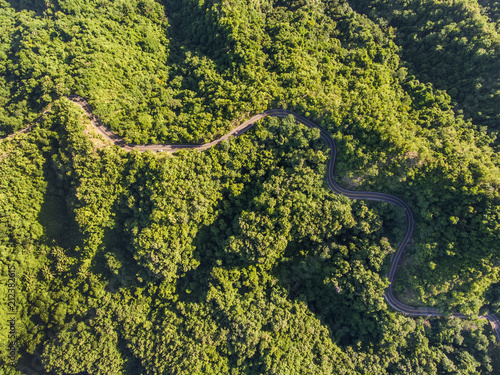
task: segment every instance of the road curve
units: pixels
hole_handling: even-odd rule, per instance
[[[192,149],[200,151],[206,150],[232,137],[239,136],[252,127],[255,122],[266,117],[285,117],[293,114],[296,121],[312,128],[320,129],[320,136],[330,149],[330,157],[327,167],[327,181],[330,188],[336,193],[352,199],[359,199],[391,203],[404,209],[407,225],[404,237],[392,259],[387,277],[390,283],[384,296],[388,304],[396,310],[410,316],[433,316],[440,317],[449,316],[453,318],[468,318],[463,313],[455,312],[450,315],[446,315],[433,308],[415,308],[404,304],[397,300],[393,292],[393,283],[397,267],[401,259],[403,252],[411,238],[414,228],[414,219],[410,207],[400,198],[384,193],[375,192],[353,191],[342,188],[334,179],[334,169],[337,151],[334,140],[324,129],[302,116],[292,111],[284,109],[272,109],[256,115],[232,130],[224,136],[209,143],[198,145],[173,145],[169,144],[155,145],[143,145],[129,144],[102,124],[98,116],[94,115],[91,107],[85,99],[76,95],[70,95],[66,97],[83,109],[97,130],[107,139],[127,151],[137,150],[142,152],[147,151],[159,152],[161,151],[173,153],[181,149]],[[500,321],[494,314],[488,314],[479,318],[488,320],[500,342]],[[26,132],[33,127],[29,126],[19,132]],[[46,110],[35,123],[48,111]]]

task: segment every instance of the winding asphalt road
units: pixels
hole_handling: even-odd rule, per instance
[[[391,260],[391,266],[387,275],[390,285],[385,292],[385,299],[390,306],[401,313],[412,316],[435,316],[440,317],[449,316],[453,318],[468,318],[463,313],[455,312],[450,315],[446,315],[433,308],[415,308],[404,304],[397,300],[393,292],[393,283],[397,267],[414,230],[414,219],[410,207],[401,199],[385,193],[356,191],[347,190],[338,185],[334,178],[334,169],[337,150],[333,138],[323,129],[304,117],[292,111],[283,109],[273,109],[254,116],[222,137],[209,143],[198,145],[172,145],[168,144],[158,145],[142,145],[128,144],[120,137],[105,127],[97,116],[93,114],[91,106],[81,96],[71,95],[67,97],[83,109],[95,127],[105,138],[128,151],[136,150],[141,151],[166,152],[173,153],[181,149],[192,149],[202,151],[206,150],[232,137],[239,136],[251,128],[256,121],[266,117],[284,117],[293,115],[297,121],[311,128],[316,128],[320,130],[320,135],[330,149],[330,157],[327,168],[327,181],[329,186],[335,193],[343,195],[351,199],[359,199],[391,203],[404,209],[407,225],[404,238]],[[478,318],[488,319],[500,342],[500,322],[494,314],[488,314]],[[32,125],[20,131],[23,132],[30,130]]]

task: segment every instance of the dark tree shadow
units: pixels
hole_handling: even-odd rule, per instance
[[[196,55],[207,56],[210,60],[214,61],[219,72],[231,66],[231,61],[232,57],[229,51],[231,46],[227,32],[217,25],[217,18],[206,4],[201,3],[197,6],[192,3],[169,0],[165,0],[165,12],[168,18],[169,26],[167,33],[170,42],[169,46],[170,50],[168,58],[172,65],[180,67],[184,61],[186,52]]]
[[[193,241],[196,249],[194,256],[200,263],[197,268],[187,272],[182,277],[178,279],[176,293],[181,301],[194,303],[201,302],[206,300],[211,274],[214,267],[232,268],[233,267],[245,267],[251,264],[248,260],[244,259],[242,255],[227,253],[224,248],[230,236],[235,234],[233,231],[232,223],[239,220],[244,210],[249,208],[243,204],[237,202],[240,198],[231,195],[229,191],[225,191],[222,198],[214,210],[216,212],[221,212],[220,216],[210,225],[204,226],[198,230],[197,234]],[[245,197],[245,202],[251,202],[254,197],[260,192],[262,185],[262,181],[255,184],[249,184],[244,187],[241,195]],[[224,226],[228,228],[224,231],[218,229]]]
[[[50,155],[46,155],[46,160],[43,169],[44,179],[47,184],[43,200],[38,217],[39,222],[43,228],[43,240],[47,246],[59,246],[65,249],[71,249],[81,244],[81,240],[77,225],[71,213],[67,204],[67,191],[63,184],[57,177]]]
[[[356,291],[350,292],[341,289],[325,281],[332,277],[332,266],[329,261],[315,255],[289,258],[282,262],[274,269],[273,274],[279,281],[279,285],[289,292],[288,299],[305,302],[312,313],[329,329],[333,341],[342,346],[350,346],[360,343],[367,346],[371,343],[377,342],[383,339],[384,329],[380,324],[381,314],[386,314],[382,311],[374,312],[366,312],[361,293]],[[290,243],[290,248],[301,244]],[[355,288],[363,287],[358,284]]]
[[[42,14],[47,8],[47,2],[44,0],[6,0],[11,6],[13,8],[18,12],[25,10],[29,11],[33,11],[38,15],[42,15]]]

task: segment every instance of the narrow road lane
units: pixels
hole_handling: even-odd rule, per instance
[[[97,130],[108,140],[128,151],[135,150],[142,151],[162,151],[173,153],[181,149],[192,149],[200,151],[206,150],[232,137],[239,136],[251,128],[256,121],[266,117],[284,117],[293,115],[297,121],[311,128],[316,128],[320,130],[320,136],[330,149],[330,157],[327,168],[327,181],[330,188],[336,193],[352,199],[359,199],[391,203],[404,209],[407,224],[405,235],[391,261],[390,269],[387,275],[390,285],[386,290],[385,297],[388,304],[396,310],[410,316],[437,316],[442,317],[447,316],[432,308],[414,308],[404,304],[397,300],[393,292],[393,283],[398,264],[407,245],[411,238],[414,228],[414,219],[410,207],[401,199],[385,193],[356,191],[347,190],[338,185],[334,178],[334,169],[337,150],[334,140],[324,129],[302,116],[289,110],[281,109],[273,109],[254,116],[222,137],[209,143],[198,145],[173,145],[169,144],[157,145],[142,145],[128,144],[120,137],[105,127],[97,116],[92,113],[92,108],[81,96],[71,95],[67,97],[83,109]],[[478,318],[488,319],[500,342],[500,322],[494,314],[488,314]],[[467,316],[458,312],[450,314],[454,318],[467,318]],[[20,131],[24,132],[30,130],[32,125]]]

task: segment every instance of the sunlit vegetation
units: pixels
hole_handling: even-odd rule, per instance
[[[10,267],[16,268],[16,366],[10,366],[7,304],[0,305],[2,371],[12,373],[35,366],[48,373],[282,374],[491,373],[498,359],[496,339],[486,321],[476,319],[479,314],[500,311],[499,260],[500,171],[494,136],[498,123],[495,14],[494,1],[483,7],[474,2],[409,1],[403,9],[383,1],[351,2],[357,14],[345,1],[69,1],[0,1],[0,130],[4,136],[33,122],[45,108],[50,110],[32,131],[0,140],[0,276],[7,282]],[[102,121],[131,143],[196,143],[215,139],[252,114],[271,108],[290,108],[327,129],[336,140],[338,152],[335,176],[341,185],[351,189],[388,192],[403,199],[412,207],[416,222],[414,236],[398,272],[395,291],[404,302],[416,306],[435,306],[444,312],[461,311],[471,316],[471,320],[410,318],[390,310],[383,297],[390,260],[404,232],[405,220],[400,210],[383,203],[350,200],[329,190],[325,179],[328,151],[317,131],[298,124],[292,118],[263,120],[243,135],[204,152],[180,151],[174,155],[132,152],[96,144],[88,134],[88,120],[79,108],[62,96],[72,93],[87,98]],[[424,38],[438,53],[414,52]],[[478,52],[489,39],[491,46],[483,56]],[[409,21],[415,12],[424,14],[417,23]],[[472,69],[456,66],[459,59]]]

